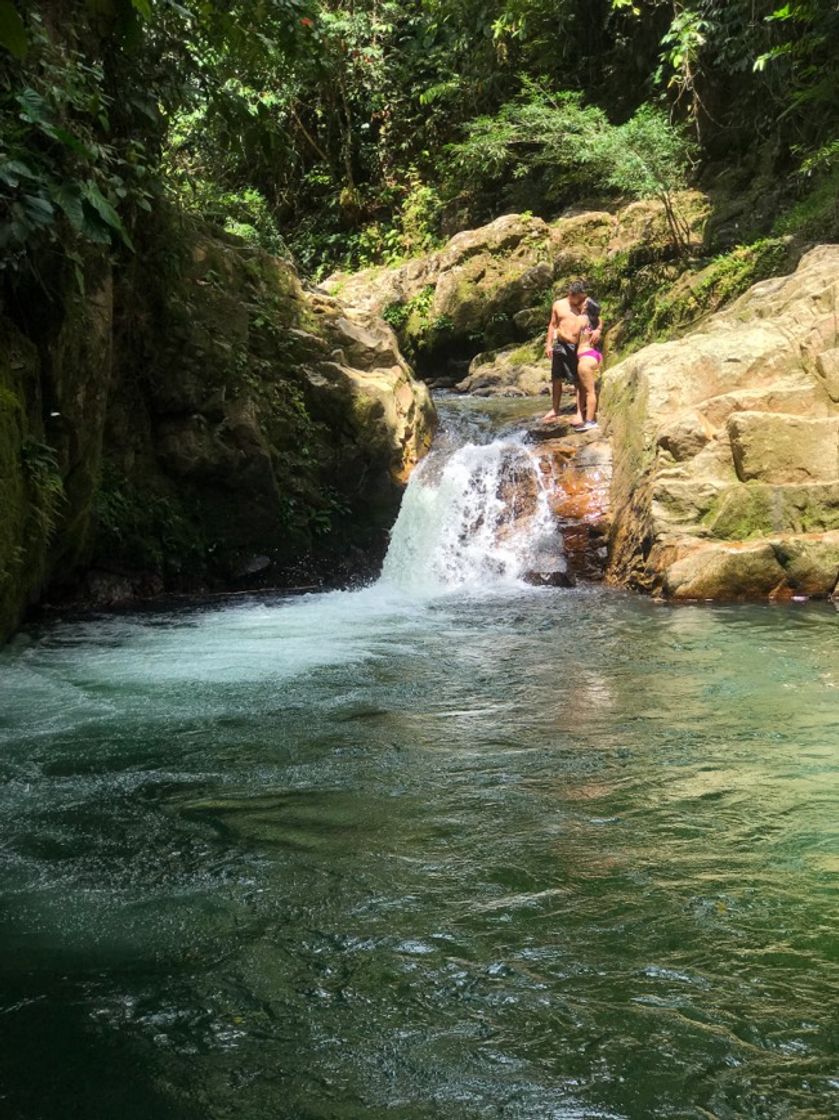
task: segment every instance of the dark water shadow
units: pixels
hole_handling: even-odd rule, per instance
[[[85,989],[57,976],[48,984],[39,983],[37,994],[21,985],[14,989],[2,981],[3,1010],[0,1014],[0,1109],[5,1120],[144,1120],[201,1120],[207,1111],[170,1095],[155,1081],[155,1062],[148,1045],[126,1031],[94,1024],[85,1005]]]

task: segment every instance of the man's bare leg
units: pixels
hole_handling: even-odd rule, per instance
[[[562,391],[562,381],[558,378],[554,378],[551,383],[552,397],[552,409],[542,417],[543,421],[547,421],[556,419],[560,416],[560,411]]]

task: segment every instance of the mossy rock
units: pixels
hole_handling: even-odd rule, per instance
[[[378,319],[350,314],[338,301],[303,288],[291,264],[183,222],[161,210],[141,233],[145,242],[112,284],[108,258],[101,253],[84,264],[86,295],[69,285],[59,293],[48,323],[27,325],[29,335],[0,320],[0,495],[4,516],[0,531],[0,639],[47,586],[51,595],[76,588],[90,564],[111,601],[120,588],[222,586],[256,568],[273,582],[337,572],[382,552],[408,471],[430,443],[435,414],[426,388],[414,382],[390,329]]]
[[[749,540],[784,531],[799,533],[825,532],[839,529],[839,482],[810,485],[788,485],[774,486],[756,481],[725,489],[704,518],[704,524],[713,536],[726,540]]]
[[[0,316],[0,506],[3,512],[0,527],[0,640],[15,626],[29,604],[36,601],[45,583],[72,579],[91,554],[90,508],[98,477],[111,374],[112,305],[111,271],[107,253],[90,249],[80,267],[85,281],[86,296],[80,294],[75,276],[68,269],[56,271],[49,317],[26,319],[32,336],[6,318]]]
[[[837,348],[836,317],[838,246],[824,245],[809,251],[792,275],[758,282],[726,309],[714,314],[682,339],[644,348],[608,371],[601,401],[615,450],[613,481],[613,525],[610,543],[610,579],[673,597],[759,597],[830,593],[839,520],[839,409],[830,394],[829,365],[820,359]],[[784,549],[807,539],[800,563],[784,560]]]
[[[30,597],[42,578],[45,567],[48,526],[38,524],[37,517],[33,518],[33,501],[38,502],[24,468],[23,449],[33,429],[37,431],[37,411],[28,404],[37,402],[39,361],[35,347],[19,333],[7,319],[0,319],[0,510],[0,638],[8,633],[17,623]]]

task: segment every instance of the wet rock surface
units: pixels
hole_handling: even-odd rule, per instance
[[[606,571],[607,545],[610,522],[610,487],[612,472],[612,448],[599,429],[581,433],[572,432],[567,416],[546,423],[536,418],[528,427],[528,436],[549,488],[549,500],[562,540],[569,571],[573,576],[593,580],[603,579]]]

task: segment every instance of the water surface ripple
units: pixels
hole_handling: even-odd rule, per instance
[[[839,656],[835,612],[825,607],[661,607],[614,592],[506,590],[418,601],[382,584],[364,591],[62,624],[22,637],[0,655],[0,762],[4,827],[0,861],[0,1100],[8,1120],[109,1119],[444,1118],[819,1118],[839,1115],[839,963],[837,959],[839,843]]]

